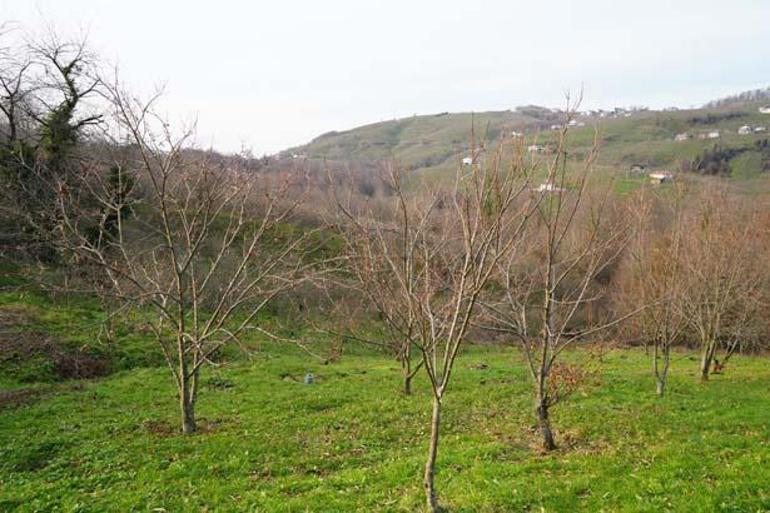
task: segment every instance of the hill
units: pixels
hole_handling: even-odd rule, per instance
[[[716,158],[726,163],[720,172],[742,180],[761,177],[770,167],[770,153],[766,142],[770,125],[770,115],[760,113],[758,109],[765,101],[763,95],[746,93],[712,103],[699,109],[654,111],[643,109],[617,109],[606,111],[581,112],[570,134],[573,151],[577,156],[587,151],[598,133],[602,149],[597,165],[610,171],[626,171],[636,164],[647,170],[662,169],[673,171],[695,168],[716,149]],[[373,163],[392,158],[414,169],[439,175],[453,171],[468,152],[472,134],[491,143],[514,132],[524,134],[527,144],[543,144],[552,137],[551,127],[564,122],[565,114],[559,110],[530,106],[513,110],[475,113],[446,113],[418,116],[367,125],[345,131],[325,133],[305,145],[289,149],[284,153],[315,160],[321,159]],[[749,134],[739,134],[740,128],[746,126],[752,128]],[[684,140],[675,140],[677,134],[688,134]],[[710,132],[719,132],[718,137],[708,138]]]

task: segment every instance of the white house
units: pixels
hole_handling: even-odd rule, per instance
[[[716,139],[720,138],[720,132],[717,130],[712,130],[714,131],[706,132],[698,134],[698,139]]]
[[[745,126],[741,126],[738,130],[738,134],[743,135],[747,135],[752,133],[752,128],[747,125],[743,125]]]
[[[770,105],[765,105],[758,108],[759,112],[765,114],[770,114]]]
[[[566,189],[555,186],[553,183],[543,183],[538,186],[535,190],[537,192],[542,192],[561,193],[566,191]]]
[[[462,164],[465,166],[469,166],[473,164],[473,158],[469,156],[462,158]]]
[[[755,133],[766,132],[767,128],[764,126],[758,126],[754,128],[754,131]]]
[[[689,140],[691,137],[690,133],[685,132],[686,133],[681,133],[676,135],[674,139],[675,141],[680,142]]]
[[[672,181],[674,176],[669,173],[660,171],[662,172],[654,172],[649,174],[650,181],[654,184],[658,184]]]
[[[539,145],[535,144],[528,146],[528,150],[530,153],[534,153],[541,152],[543,149],[543,147]]]

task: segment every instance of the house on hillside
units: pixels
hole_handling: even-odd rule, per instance
[[[471,155],[468,155],[462,158],[462,166],[469,166],[474,164],[478,164],[482,160],[484,153],[484,148],[478,148],[473,151]]]
[[[690,133],[685,132],[684,133],[680,133],[675,136],[674,140],[678,142],[686,141],[690,139],[691,137]]]
[[[738,130],[738,134],[741,135],[747,135],[752,133],[753,131],[751,127],[747,125],[743,125],[745,126],[741,126]]]
[[[673,175],[667,172],[661,171],[653,172],[648,175],[652,184],[658,184],[665,183],[673,181]]]
[[[758,126],[754,128],[754,132],[757,133],[766,132],[767,128],[764,126]]]
[[[720,134],[721,135],[719,130],[714,130],[709,132],[705,132],[698,134],[698,139],[703,140],[712,139],[716,139],[720,138]]]
[[[552,183],[543,183],[533,190],[537,192],[545,192],[558,194],[561,193],[566,192],[566,189],[557,186]]]
[[[765,105],[758,108],[759,112],[765,114],[770,114],[770,105]]]

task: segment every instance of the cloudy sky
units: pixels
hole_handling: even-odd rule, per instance
[[[165,111],[178,119],[198,118],[199,144],[233,152],[247,146],[257,154],[272,153],[305,142],[324,132],[408,115],[448,111],[501,110],[524,104],[562,106],[564,91],[584,88],[584,107],[697,105],[723,95],[770,85],[770,1],[764,0],[652,0],[629,2],[594,0],[508,1],[486,0],[302,0],[185,0],[0,0],[0,20],[14,21],[36,30],[50,23],[62,34],[86,32],[91,44],[106,60],[116,63],[135,89],[148,91],[158,83],[166,84]]]

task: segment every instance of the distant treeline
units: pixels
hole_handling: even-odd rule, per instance
[[[711,101],[704,105],[705,108],[710,108],[721,107],[741,103],[763,101],[770,101],[770,87],[747,91],[734,95],[727,96],[723,98]]]

